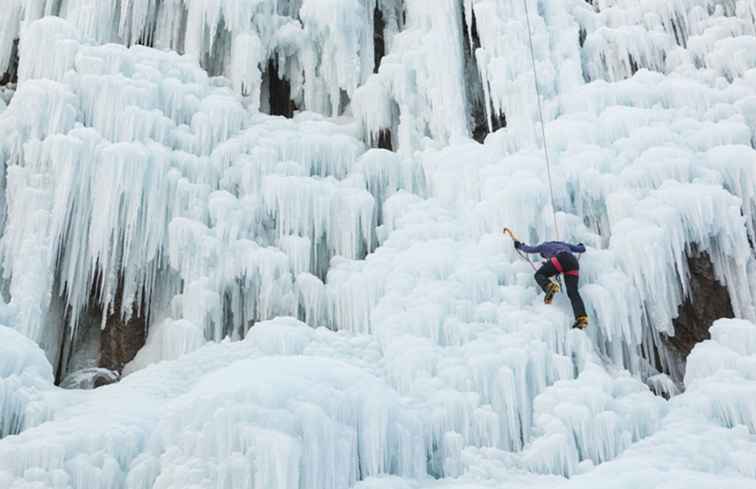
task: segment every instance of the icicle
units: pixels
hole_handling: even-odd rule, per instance
[[[389,487],[419,489],[432,477],[456,478],[449,483],[501,487],[555,482],[537,473],[574,476],[584,486],[635,483],[640,465],[650,486],[683,473],[710,487],[746,486],[755,474],[751,439],[754,429],[752,324],[743,320],[718,321],[689,357],[683,394],[670,379],[683,373],[660,351],[661,374],[642,355],[673,330],[673,319],[690,291],[687,256],[694,247],[708,254],[738,316],[754,317],[756,263],[748,240],[754,238],[754,1],[679,0],[614,0],[529,2],[538,75],[554,157],[557,216],[566,239],[590,245],[581,262],[581,289],[592,323],[586,332],[568,330],[573,318],[566,296],[545,307],[529,268],[499,231],[511,225],[529,242],[547,239],[551,212],[533,130],[535,99],[521,0],[292,0],[120,0],[8,0],[0,24],[0,67],[8,66],[14,40],[21,36],[21,81],[0,94],[0,162],[5,172],[1,253],[6,304],[0,304],[0,319],[56,356],[60,332],[46,319],[66,307],[73,327],[91,304],[111,313],[149,317],[147,344],[126,368],[121,383],[88,393],[53,389],[51,369],[29,341],[4,334],[12,352],[0,354],[0,434],[21,432],[0,442],[0,486],[80,487]],[[465,30],[473,48],[489,118],[502,113],[508,124],[481,144],[469,140],[467,89]],[[293,118],[266,116],[269,68],[289,84]],[[385,19],[386,55],[374,75],[374,9]],[[389,131],[397,152],[366,150]]]
[[[73,68],[76,54],[79,47],[78,39],[79,35],[73,25],[61,19],[53,17],[49,17],[30,24],[23,32],[19,46],[19,81],[24,81],[37,78],[46,78],[58,81],[62,80],[67,71]]]
[[[19,433],[31,423],[28,411],[33,403],[38,402],[43,392],[52,388],[53,376],[52,369],[45,356],[43,351],[32,341],[6,326],[0,326],[0,346],[3,360],[0,364],[0,440],[7,436]]]

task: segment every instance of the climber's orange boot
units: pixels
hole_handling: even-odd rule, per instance
[[[545,293],[544,302],[546,304],[551,304],[555,295],[560,291],[560,287],[558,283],[551,281],[548,286]]]

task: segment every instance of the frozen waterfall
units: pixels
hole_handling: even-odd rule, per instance
[[[4,0],[0,20],[0,489],[480,489],[488,487],[756,488],[756,0]],[[585,332],[574,330],[566,296],[544,306],[530,269],[500,232],[507,225],[529,242],[560,238],[589,246],[581,261],[581,289],[592,323]],[[541,93],[555,190],[551,206],[535,94]]]

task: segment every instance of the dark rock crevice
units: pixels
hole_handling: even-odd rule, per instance
[[[473,12],[471,20],[466,18],[465,10],[462,6],[463,18],[462,28],[464,35],[463,45],[464,55],[466,87],[466,97],[468,108],[469,125],[473,138],[481,144],[487,135],[507,126],[506,115],[495,110],[491,103],[486,107],[486,98],[483,84],[486,83],[479,72],[475,53],[481,46],[476,19]]]
[[[146,342],[148,318],[144,312],[145,307],[144,298],[141,307],[133,307],[129,314],[123,314],[123,285],[120,281],[115,300],[110,309],[106,311],[100,300],[99,277],[96,275],[90,290],[89,302],[85,311],[80,315],[74,330],[70,318],[70,307],[64,306],[65,313],[56,364],[56,384],[77,387],[87,384],[91,387],[98,387],[112,382],[118,379],[125,365],[133,359]],[[59,301],[65,301],[65,292],[59,297]]]
[[[274,59],[270,59],[263,77],[263,88],[261,92],[263,97],[267,97],[267,105],[268,113],[272,115],[277,115],[292,118],[297,107],[291,96],[291,85],[289,81],[284,78],[280,77],[278,66]],[[265,100],[262,100],[261,107],[266,107]]]
[[[667,374],[679,388],[683,388],[682,382],[684,377],[686,360],[696,344],[710,338],[709,330],[713,322],[721,318],[732,318],[734,315],[729,293],[726,287],[717,281],[710,255],[700,252],[693,246],[687,258],[689,271],[688,282],[689,295],[678,308],[678,317],[672,321],[675,333],[672,337],[658,332],[651,323],[651,319],[645,314],[643,320],[645,324],[640,351],[641,357],[646,360],[650,375],[661,373]]]
[[[378,73],[381,65],[382,60],[386,54],[386,39],[385,39],[387,24],[391,17],[387,19],[383,11],[379,2],[377,2],[373,14],[373,44],[374,62],[373,73]],[[393,151],[394,148],[392,128],[380,128],[376,134],[367,135],[368,143],[371,147]],[[394,112],[396,117],[398,118],[399,109],[396,107]],[[389,16],[395,15],[389,12]]]
[[[731,318],[735,316],[727,288],[717,281],[711,259],[707,253],[699,252],[694,248],[688,258],[689,274],[689,296],[683,304],[678,309],[678,316],[674,321],[675,335],[670,337],[664,337],[665,344],[674,352],[683,357],[687,357],[697,343],[710,338],[709,329],[714,321],[721,318]]]
[[[396,126],[394,128],[384,127],[385,128],[380,128],[376,131],[369,131],[369,133],[365,135],[365,139],[368,145],[372,148],[384,149],[390,151],[394,151],[396,142],[394,138]],[[392,102],[391,113],[392,111],[391,119],[394,121],[398,121],[400,116],[400,110],[398,105],[396,102]]]
[[[373,15],[373,31],[374,53],[374,67],[373,72],[378,73],[382,59],[385,55],[386,50],[385,35],[386,22],[384,18],[383,12],[377,3]]]
[[[392,135],[392,131],[388,129],[381,129],[378,133],[377,137],[374,141],[375,147],[388,150],[393,151]]]
[[[143,28],[142,32],[138,35],[137,39],[133,40],[134,44],[140,45],[152,48],[154,47],[154,41],[157,28],[155,23],[157,19],[158,4],[156,1],[147,7],[152,11],[145,18],[151,20]]]
[[[684,18],[677,14],[673,17],[669,21],[676,44],[682,47],[687,49],[687,31]]]
[[[18,80],[18,67],[19,63],[18,50],[19,41],[17,38],[13,43],[11,51],[11,55],[9,64],[6,73],[0,73],[0,86],[3,86],[11,84],[16,84]]]
[[[224,67],[229,64],[231,53],[231,41],[233,36],[222,17],[215,32],[215,36],[211,44],[212,47],[210,51],[205,53],[201,56],[200,63],[211,77],[219,76],[223,76],[224,72]]]
[[[119,293],[113,310],[108,312],[105,321],[105,326],[100,333],[100,349],[97,364],[98,368],[106,369],[120,374],[126,364],[133,360],[137,353],[146,343],[148,318],[144,314],[144,304],[138,308],[132,305],[126,320],[124,316],[122,301],[123,294]]]
[[[154,1],[145,6],[148,12],[142,12],[134,13],[135,6],[131,5],[126,8],[117,9],[115,22],[125,27],[120,31],[125,33],[121,42],[127,46],[140,45],[152,48],[163,49],[169,48],[181,54],[185,54],[184,47],[185,47],[188,10],[185,5],[175,11],[171,10],[171,15],[175,15],[170,23],[166,23],[167,15],[162,1]],[[157,44],[162,36],[157,36],[158,30],[169,28],[172,32],[170,37],[171,41],[170,46]],[[143,18],[146,22],[138,26],[139,30],[135,29],[133,23],[138,18]]]

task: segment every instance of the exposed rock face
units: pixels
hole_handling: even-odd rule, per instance
[[[393,152],[392,135],[392,131],[388,129],[384,129],[379,132],[378,137],[376,143],[376,147],[381,149],[385,149]]]
[[[468,23],[465,19],[463,27],[464,37],[463,47],[465,59],[466,95],[468,106],[470,126],[473,138],[478,142],[483,143],[487,135],[507,125],[505,114],[498,113],[490,104],[487,111],[485,93],[481,76],[479,72],[475,55],[475,51],[481,47],[476,20],[473,13],[470,32],[464,26]],[[489,124],[489,112],[492,116]]]
[[[289,81],[285,79],[279,78],[278,72],[278,68],[275,63],[271,60],[268,64],[265,74],[269,96],[269,113],[272,115],[280,115],[289,118],[293,117],[294,112],[297,108],[295,104],[291,99],[291,87]]]
[[[97,368],[110,370],[120,374],[126,364],[133,360],[139,350],[144,344],[147,339],[147,319],[144,314],[144,303],[143,301],[140,310],[132,310],[129,319],[123,320],[124,313],[121,301],[123,284],[120,280],[113,310],[107,312],[107,316],[105,320],[105,326],[100,334],[100,353],[97,359]]]
[[[107,312],[103,328],[103,309],[98,300],[98,289],[93,284],[88,307],[79,318],[75,334],[71,334],[68,317],[63,318],[65,323],[57,365],[56,384],[70,388],[94,388],[116,382],[119,378],[124,366],[134,358],[137,353],[145,344],[147,331],[147,319],[141,311],[132,311],[131,317],[127,320],[122,319],[121,304],[122,291],[118,289],[117,298],[113,310]]]
[[[690,297],[679,308],[679,316],[674,322],[675,336],[664,339],[669,348],[683,357],[687,357],[697,343],[710,338],[709,328],[715,320],[722,318],[730,318],[734,317],[733,309],[727,289],[716,280],[711,259],[707,253],[699,253],[694,249],[688,259],[690,274]]]
[[[10,62],[10,63],[5,73],[0,72],[0,86],[11,84],[15,84],[17,81],[18,59],[18,40],[14,40]]]
[[[97,365],[100,368],[120,373],[125,365],[132,360],[145,343],[146,339],[147,321],[143,314],[132,311],[132,317],[127,320],[122,319],[120,310],[121,305],[119,300],[114,311],[108,315],[105,326],[100,335],[100,350]]]
[[[384,34],[386,25],[382,10],[379,7],[377,3],[374,12],[374,56],[374,73],[377,73],[380,67],[381,61],[385,54],[386,50]]]

